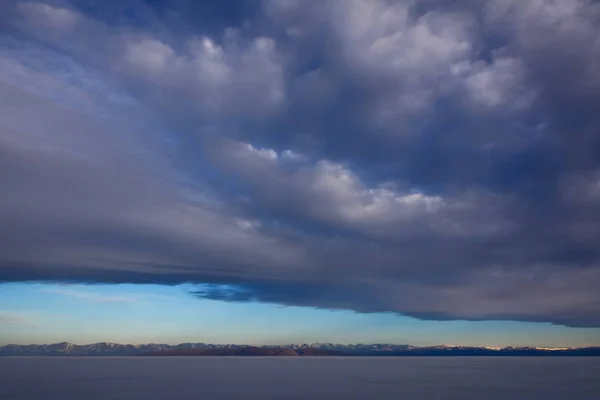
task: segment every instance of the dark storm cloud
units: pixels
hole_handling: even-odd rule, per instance
[[[0,46],[0,280],[161,283],[210,283],[197,296],[234,301],[258,301],[365,312],[394,312],[429,319],[502,319],[550,322],[572,326],[600,326],[600,118],[596,110],[600,100],[600,6],[590,1],[346,1],[191,2],[174,0],[110,2],[95,6],[79,1],[2,1]]]

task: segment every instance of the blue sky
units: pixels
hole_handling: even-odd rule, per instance
[[[600,43],[597,31],[600,3],[592,0],[425,0],[197,0],[5,0],[0,2],[0,287],[3,341],[109,340],[122,341],[370,341],[561,345],[598,343],[600,319]]]
[[[326,342],[343,343],[389,343],[423,345],[442,344],[462,344],[495,346],[524,345],[551,346],[587,346],[599,344],[600,329],[570,328],[540,323],[506,322],[493,321],[483,322],[452,321],[442,322],[426,321],[390,314],[360,314],[349,311],[334,311],[256,303],[230,303],[212,300],[198,300],[189,294],[197,288],[187,285],[169,287],[156,285],[136,285],[126,284],[113,286],[68,284],[6,284],[0,287],[0,324],[2,332],[0,344],[16,343],[20,344],[68,341],[80,344],[107,341],[122,343],[181,343],[185,342],[275,344]]]

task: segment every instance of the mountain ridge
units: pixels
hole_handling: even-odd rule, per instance
[[[276,351],[283,352],[282,355],[306,355],[329,356],[339,355],[350,356],[600,356],[600,347],[502,347],[451,345],[423,346],[416,346],[401,344],[347,344],[325,343],[250,346],[243,344],[182,343],[174,345],[154,343],[136,345],[102,342],[83,345],[79,345],[68,342],[59,343],[23,345],[9,344],[0,347],[0,356],[127,356],[150,355],[164,356],[173,355],[247,356],[258,355],[274,356]]]

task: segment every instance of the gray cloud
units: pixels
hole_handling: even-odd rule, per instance
[[[233,291],[216,286],[196,293],[200,296],[238,301],[252,300],[366,312],[389,311],[430,319],[503,319],[550,322],[572,326],[600,326],[600,254],[596,245],[600,240],[600,120],[594,107],[600,101],[600,42],[595,31],[600,18],[599,4],[591,1],[388,1],[303,2],[274,0],[252,5],[244,2],[234,10],[182,1],[165,2],[164,9],[140,1],[96,8],[74,1],[0,3],[9,18],[0,18],[0,186],[0,280],[8,281],[126,282],[175,284],[185,282],[236,285]],[[118,11],[130,7],[134,14]]]

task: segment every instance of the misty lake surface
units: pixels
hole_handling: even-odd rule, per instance
[[[0,358],[0,400],[17,400],[58,399],[62,400],[173,399],[276,399],[280,400],[293,399],[371,399],[441,399],[492,400],[497,399],[600,400],[600,358],[537,358],[515,357],[390,358],[316,357],[312,358],[236,357],[157,357],[87,358]]]

